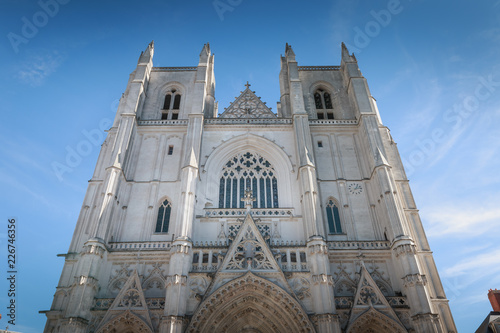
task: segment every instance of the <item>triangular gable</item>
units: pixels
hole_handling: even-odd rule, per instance
[[[255,92],[249,89],[250,85],[247,81],[246,88],[236,100],[227,108],[225,110],[220,116],[220,118],[276,118],[276,115],[265,104],[259,97],[255,95]]]
[[[139,325],[139,320],[152,331],[152,324],[140,280],[139,276],[136,270],[135,270],[128,279],[111,305],[99,326],[98,332],[113,322],[115,318],[124,315],[136,317]]]
[[[361,269],[360,276],[349,321],[347,333],[355,323],[360,320],[365,316],[375,316],[374,311],[394,321],[394,325],[399,330],[406,333],[406,330],[394,311],[364,265],[364,263],[361,263]]]
[[[282,271],[272,252],[250,214],[247,214],[236,236],[232,242],[218,272],[244,272],[248,271],[259,272],[267,272],[271,271],[278,272]]]
[[[293,295],[293,291],[288,282],[276,259],[257,226],[250,213],[247,214],[231,244],[205,294],[206,297],[226,283],[240,277],[249,272],[264,278],[278,285]]]

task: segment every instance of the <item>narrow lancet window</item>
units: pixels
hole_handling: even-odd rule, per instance
[[[171,209],[171,205],[169,201],[168,200],[164,200],[160,207],[159,207],[157,219],[155,232],[158,233],[168,233],[170,219]]]
[[[329,233],[332,234],[337,234],[342,233],[340,218],[339,210],[338,207],[333,200],[329,199],[326,209],[328,225]]]

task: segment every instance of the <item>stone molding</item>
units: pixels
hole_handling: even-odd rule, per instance
[[[424,286],[427,284],[427,280],[425,275],[422,275],[418,273],[414,274],[409,274],[402,278],[404,287],[408,288],[409,287],[413,287],[417,285],[421,285]]]

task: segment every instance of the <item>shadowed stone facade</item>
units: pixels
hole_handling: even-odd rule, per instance
[[[383,125],[375,102],[355,58],[342,44],[341,66],[299,66],[292,48],[288,43],[281,59],[280,100],[275,114],[246,84],[240,96],[220,113],[215,98],[214,57],[208,44],[203,46],[197,67],[153,67],[154,46],[152,42],[141,55],[120,102],[116,117],[104,143],[85,197],[51,309],[47,312],[46,333],[179,332],[457,332],[397,149],[388,128]]]

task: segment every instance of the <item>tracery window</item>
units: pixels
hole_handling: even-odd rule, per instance
[[[327,204],[326,209],[329,233],[332,234],[337,234],[342,233],[342,231],[339,210],[337,204],[331,199],[330,198]]]
[[[253,208],[278,208],[278,192],[276,171],[268,161],[257,153],[245,152],[247,153],[241,153],[231,159],[224,165],[220,179],[219,194],[219,208],[244,208],[244,202],[240,200],[244,197],[245,189],[250,189],[254,198],[256,199],[253,203]]]
[[[322,89],[317,89],[314,95],[315,105],[317,113],[317,119],[334,119],[332,99],[330,93]]]
[[[180,107],[181,98],[181,94],[175,89],[170,90],[172,91],[167,92],[165,96],[164,101],[162,112],[161,119],[178,119],[178,115]]]
[[[157,219],[155,231],[157,233],[168,233],[170,219],[171,209],[171,204],[166,198],[160,206],[158,210],[158,214]]]

